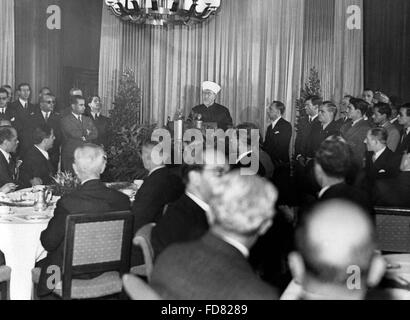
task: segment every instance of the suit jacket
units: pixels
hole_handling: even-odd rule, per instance
[[[396,151],[397,154],[401,155],[405,152],[407,151],[408,153],[410,150],[410,134],[406,135],[406,129],[403,129],[402,133],[401,131],[400,141]]]
[[[368,179],[369,186],[373,186],[375,180],[380,179],[387,178],[391,178],[395,176],[399,173],[400,163],[401,160],[400,157],[393,153],[390,149],[386,148],[383,152],[377,159],[374,163],[372,159],[374,154],[373,152],[367,152],[366,155],[366,167],[365,165],[367,179]]]
[[[98,136],[94,143],[100,145],[102,145],[106,147],[108,146],[108,136],[109,118],[102,115],[100,115],[96,120],[90,113],[90,118],[91,118],[98,132]]]
[[[99,212],[103,213],[111,211],[124,211],[130,209],[130,201],[128,197],[120,192],[106,187],[100,180],[92,180],[85,183],[77,190],[69,194],[63,196],[57,203],[53,218],[49,222],[47,227],[41,234],[40,239],[43,247],[48,252],[46,258],[39,262],[39,266],[41,267],[41,271],[38,289],[38,295],[43,296],[51,293],[52,289],[47,288],[47,276],[46,271],[48,266],[55,265],[62,268],[64,252],[64,242],[66,222],[66,217],[69,215],[85,213],[95,213]]]
[[[180,178],[170,173],[169,168],[165,167],[157,170],[147,177],[137,193],[132,207],[132,211],[134,215],[134,230],[135,232],[148,223],[157,222],[162,216],[164,206],[178,199],[182,194],[184,190],[184,186]]]
[[[208,231],[209,227],[207,217],[203,209],[188,196],[185,194],[175,202],[169,205],[163,217],[159,219],[158,223],[153,229],[151,235],[151,241],[154,251],[154,255],[157,257],[165,248],[174,243],[184,242],[196,240],[200,238]]]
[[[335,122],[339,125],[340,129],[342,126],[351,122],[351,119],[347,118],[340,118]]]
[[[56,169],[53,166],[50,160],[46,159],[42,153],[34,146],[25,153],[23,159],[23,163],[20,170],[20,185],[24,188],[31,187],[30,179],[31,180],[36,177],[42,180],[43,184],[47,185],[52,183],[53,181],[51,177],[56,173]]]
[[[264,150],[268,153],[271,158],[275,168],[282,165],[288,165],[290,161],[289,155],[289,151],[290,143],[292,135],[292,127],[290,123],[282,118],[281,117],[273,129],[271,125],[268,127],[264,144]]]
[[[152,276],[151,285],[162,298],[173,300],[272,300],[277,299],[276,290],[259,279],[253,271],[247,260],[240,251],[217,236],[210,232],[200,239],[192,242],[172,245],[161,254],[155,264]]]
[[[351,146],[353,150],[354,159],[359,166],[363,168],[363,160],[365,156],[366,147],[364,141],[366,137],[368,132],[371,128],[368,122],[363,119],[356,123],[353,127],[351,122],[343,126],[340,131],[343,137]]]
[[[15,124],[14,125],[18,133],[19,145],[18,154],[22,155],[33,145],[31,130],[31,119],[30,115],[35,113],[37,110],[36,105],[29,102],[27,108],[23,107],[18,98],[17,100],[12,103],[11,106],[14,110],[16,118]]]
[[[410,208],[410,172],[400,172],[397,177],[388,179],[384,179],[376,181],[373,191],[373,203],[377,206],[402,207],[406,208]]]
[[[0,152],[0,186],[2,186],[8,183],[15,183],[15,177],[16,179],[15,170],[15,164],[13,160],[10,164],[7,161],[2,152]]]
[[[52,128],[56,139],[54,140],[53,147],[48,151],[50,156],[50,160],[56,170],[60,160],[60,151],[62,143],[63,137],[62,139],[61,124],[61,117],[59,113],[53,112],[50,114],[49,118],[46,122],[40,109],[38,111],[32,114],[30,120],[33,132],[37,127],[46,124]]]
[[[328,125],[324,130],[321,123],[318,121],[313,124],[307,144],[307,149],[306,156],[310,158],[314,158],[316,152],[319,148],[322,142],[332,135],[340,135],[340,128],[339,124],[334,121],[328,124]]]
[[[228,127],[232,127],[233,123],[229,110],[225,107],[219,104],[215,103],[211,107],[207,107],[203,104],[194,107],[191,112],[190,118],[192,119],[192,114],[194,113],[202,115],[202,122],[216,122],[219,128],[227,131]]]
[[[63,139],[62,155],[62,159],[63,165],[64,170],[72,170],[72,165],[74,158],[74,152],[77,147],[81,146],[85,143],[93,143],[98,136],[98,132],[93,122],[90,118],[83,115],[82,118],[82,123],[71,113],[61,119],[61,127]]]
[[[391,122],[387,122],[381,127],[384,127],[386,129],[388,133],[387,146],[391,151],[395,152],[397,150],[398,144],[399,146],[401,136],[399,131],[396,126],[390,123]]]
[[[10,121],[12,126],[14,127],[16,126],[15,121],[16,123],[16,113],[15,108],[12,104],[8,104],[6,107],[5,113],[4,114],[0,114],[0,120],[6,120]]]
[[[303,157],[307,157],[308,150],[311,132],[312,131],[312,127],[318,124],[319,124],[318,117],[317,117],[311,122],[310,123],[307,116],[300,119],[299,129],[298,130],[295,142],[295,152],[296,156],[298,155],[302,155]]]

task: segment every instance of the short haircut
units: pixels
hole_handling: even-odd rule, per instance
[[[350,104],[352,104],[355,109],[360,111],[363,117],[366,114],[369,108],[369,104],[364,100],[359,98],[353,98],[351,99],[350,100]]]
[[[273,185],[267,181],[257,176],[248,176],[240,175],[239,171],[234,171],[222,177],[220,183],[214,188],[214,192],[210,202],[211,211],[215,219],[215,224],[230,232],[241,235],[248,236],[253,236],[257,234],[263,223],[272,219],[275,213],[274,207],[278,195]]]
[[[30,84],[26,83],[20,83],[17,88],[18,91],[21,91],[22,87],[26,86],[30,87],[29,88],[31,92],[31,88]]]
[[[362,91],[364,92],[369,91],[373,93],[374,93],[373,89],[367,88],[366,88]]]
[[[386,103],[378,102],[380,103],[375,104],[374,107],[374,112],[376,108],[380,114],[385,115],[388,120],[391,117],[392,113],[392,109],[390,105]]]
[[[283,102],[279,101],[273,101],[270,105],[270,107],[273,107],[275,105],[278,110],[280,111],[281,115],[285,115],[284,114],[286,110],[286,108]]]
[[[247,144],[248,146],[251,145],[252,141],[252,130],[258,130],[259,134],[259,142],[263,141],[262,140],[262,138],[259,127],[255,124],[253,123],[248,122],[240,124],[235,128],[238,130],[246,130],[247,132]]]
[[[40,99],[39,100],[40,104],[42,102],[46,102],[46,97],[57,98],[52,94],[44,94],[46,95],[41,95]]]
[[[78,171],[84,175],[100,175],[104,165],[106,162],[106,156],[104,151],[102,147],[94,144],[85,144],[77,148],[74,153],[74,161]]]
[[[352,97],[353,99],[353,96],[348,94],[349,95],[346,95],[342,98],[345,99],[349,99],[349,101]]]
[[[332,113],[333,113],[334,117],[336,117],[338,110],[337,106],[331,101],[324,101],[322,105],[327,107],[328,110]]]
[[[97,95],[93,95],[88,97],[86,102],[87,104],[87,105],[92,102],[95,97],[99,98],[101,101],[101,98]]]
[[[323,104],[323,100],[320,96],[316,95],[311,95],[307,97],[305,101],[306,101],[310,100],[314,106],[319,106]]]
[[[10,142],[16,133],[17,132],[16,129],[10,126],[3,126],[5,127],[0,127],[0,145],[4,143],[6,140]]]
[[[77,105],[79,100],[85,100],[83,96],[75,95],[76,96],[71,96],[70,99],[70,105]]]
[[[39,90],[39,94],[43,94],[42,93],[43,90],[47,90],[51,92],[51,89],[48,87],[43,87]]]
[[[71,96],[73,96],[74,91],[81,91],[82,93],[82,90],[78,88],[74,87],[70,89],[69,94]]]
[[[9,97],[9,93],[8,92],[5,88],[1,87],[0,89],[0,93],[4,93],[8,96],[6,97]]]
[[[35,128],[35,129],[33,132],[33,140],[34,144],[39,144],[45,139],[50,137],[52,133],[53,129],[49,126],[45,124],[44,124]]]
[[[348,143],[344,139],[339,136],[332,136],[323,141],[315,155],[315,159],[316,163],[320,165],[323,170],[328,176],[338,178],[345,178],[352,169],[352,159],[353,155],[352,150]]]
[[[6,84],[7,85],[4,85],[0,88],[6,88],[11,90],[13,88],[11,86]]]
[[[377,127],[378,128],[373,128],[369,130],[369,134],[377,140],[383,144],[386,144],[387,142],[388,137],[388,133],[386,129],[385,128]]]
[[[410,116],[410,103],[406,103],[404,104],[400,107],[406,109],[406,115],[409,116]]]

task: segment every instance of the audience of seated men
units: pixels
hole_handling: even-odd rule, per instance
[[[183,180],[186,186],[185,194],[176,201],[168,206],[167,210],[152,231],[151,237],[151,241],[154,251],[154,255],[158,256],[165,248],[174,243],[190,241],[199,239],[209,230],[209,226],[212,220],[209,210],[209,203],[213,188],[219,183],[219,177],[229,170],[229,166],[224,153],[212,149],[210,150],[204,150],[203,159],[200,163],[190,165],[184,164],[182,167],[182,174]]]
[[[39,283],[37,291],[38,296],[45,299],[52,299],[54,288],[46,285],[52,283],[48,280],[47,267],[53,265],[61,268],[63,263],[64,243],[66,220],[68,215],[84,213],[102,213],[114,211],[124,211],[130,209],[130,202],[129,197],[118,191],[106,187],[104,183],[100,180],[100,176],[105,169],[106,163],[106,156],[104,150],[99,146],[91,144],[86,144],[75,149],[73,168],[81,182],[81,186],[75,191],[65,195],[58,201],[52,218],[49,222],[47,227],[41,234],[40,238],[42,246],[47,252],[47,257],[37,263],[37,267],[41,267],[41,271]],[[86,277],[93,278],[99,274],[93,274]]]
[[[52,148],[55,140],[55,136],[52,128],[47,125],[41,125],[34,130],[33,134],[33,138],[34,145],[23,155],[23,163],[20,170],[20,176],[19,178],[21,187],[26,188],[38,185],[48,185],[53,182],[52,177],[56,173],[56,169],[50,161],[50,156],[48,151]]]
[[[361,300],[365,299],[368,289],[377,285],[383,277],[385,270],[385,263],[381,255],[375,253],[376,248],[375,229],[373,224],[367,213],[351,202],[338,200],[329,200],[318,205],[308,214],[304,216],[297,229],[295,238],[296,250],[289,255],[289,262],[295,282],[303,288],[296,299],[307,300]]]
[[[389,104],[385,103],[379,103],[374,106],[373,120],[374,124],[387,130],[388,136],[386,144],[391,151],[395,152],[397,148],[400,141],[400,133],[396,126],[392,125],[389,120],[391,116],[392,110]]]
[[[214,220],[208,233],[198,240],[186,243],[174,244],[169,247],[157,258],[152,275],[151,285],[162,298],[174,300],[272,300],[277,298],[276,290],[259,279],[252,269],[247,260],[249,250],[260,235],[264,234],[271,224],[274,213],[274,206],[277,199],[277,192],[271,184],[257,176],[242,176],[235,170],[221,178],[218,185],[214,185],[214,192],[210,203],[211,211]]]
[[[16,152],[19,142],[17,132],[13,127],[9,127],[0,127],[0,186],[8,184],[16,184],[18,179],[18,168],[14,159],[12,155]]]
[[[410,152],[410,103],[408,103],[403,105],[400,109],[398,122],[403,128],[401,134],[400,142],[398,147],[396,151],[399,155],[401,155],[406,152]]]

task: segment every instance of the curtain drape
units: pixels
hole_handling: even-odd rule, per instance
[[[0,37],[1,41],[0,52],[0,86],[6,84],[13,86],[14,84],[15,57],[14,53],[15,49],[15,40],[14,17],[14,0],[0,0]]]
[[[201,82],[207,80],[215,81],[223,87],[217,101],[230,109],[234,122],[253,121],[263,127],[265,120],[265,105],[272,100],[281,100],[288,106],[286,116],[287,120],[293,120],[294,114],[292,106],[299,94],[302,62],[303,16],[304,0],[224,0],[222,4],[222,9],[218,15],[207,22],[190,28],[180,26],[171,28],[143,26],[115,22],[111,30],[116,30],[122,24],[123,32],[121,52],[122,58],[113,60],[111,66],[104,62],[108,57],[110,51],[101,52],[100,67],[100,91],[102,95],[111,90],[115,90],[112,76],[106,76],[118,67],[122,70],[128,67],[135,71],[138,84],[142,90],[143,100],[143,117],[145,122],[155,122],[161,125],[165,123],[168,116],[172,116],[178,108],[183,108],[186,115],[190,112],[191,108],[201,102]],[[122,41],[103,36],[101,48],[105,46],[117,53],[117,46]],[[105,12],[103,18],[103,35],[104,35],[104,24],[109,23],[113,17]],[[120,33],[116,31],[117,38]]]
[[[307,80],[311,68],[314,67],[318,70],[324,99],[339,102],[343,95],[349,94],[354,95],[360,95],[363,88],[364,69],[363,56],[363,24],[360,29],[349,30],[346,23],[348,17],[347,10],[349,6],[355,5],[362,9],[363,15],[363,4],[362,0],[306,0],[305,8],[304,27],[303,79]]]

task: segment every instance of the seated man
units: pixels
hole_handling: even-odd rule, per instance
[[[18,168],[14,159],[11,154],[16,152],[17,148],[19,142],[17,132],[13,127],[9,127],[0,127],[0,186],[8,184],[13,184],[16,182],[18,174]]]
[[[229,169],[224,153],[217,152],[215,157],[212,149],[212,152],[205,151],[204,156],[204,164],[184,165],[182,169],[183,180],[186,185],[186,190],[184,195],[175,202],[169,205],[163,217],[159,220],[157,225],[153,228],[151,236],[151,241],[154,251],[156,257],[167,247],[173,243],[190,241],[199,239],[208,231],[210,222],[209,211],[209,202],[212,189],[221,175]]]
[[[41,125],[33,131],[33,139],[34,145],[26,152],[23,158],[23,163],[20,172],[20,185],[25,188],[37,185],[47,185],[53,183],[52,177],[56,172],[56,170],[51,163],[48,151],[52,148],[55,138],[52,127],[45,125]]]
[[[211,213],[214,219],[211,229],[205,236],[198,240],[186,243],[174,244],[166,249],[157,259],[152,275],[151,286],[163,299],[180,300],[272,300],[277,298],[276,290],[259,279],[253,271],[247,259],[250,249],[260,235],[263,235],[270,226],[275,212],[274,207],[277,197],[277,192],[270,183],[256,176],[242,176],[236,171],[225,175],[215,187],[213,197],[210,203]]]
[[[52,265],[62,267],[63,262],[64,244],[66,221],[68,215],[84,213],[103,213],[113,211],[124,211],[130,209],[130,204],[129,197],[118,191],[107,188],[100,179],[101,172],[104,172],[106,164],[106,157],[102,148],[92,144],[86,144],[75,149],[73,167],[77,175],[81,182],[81,186],[75,191],[69,194],[64,195],[57,203],[53,218],[49,222],[48,226],[41,234],[40,240],[44,249],[48,252],[46,258],[38,262],[38,267],[41,267],[41,273],[37,292],[39,297],[47,298],[53,292],[54,288],[47,286],[47,278],[51,275],[47,273],[47,268]]]
[[[350,202],[338,200],[330,200],[327,202],[321,203],[305,216],[296,232],[296,251],[289,254],[289,262],[295,283],[299,284],[302,288],[298,298],[305,300],[364,300],[368,288],[377,285],[383,276],[385,269],[385,264],[381,255],[375,254],[376,244],[374,227],[371,220],[362,209]]]

